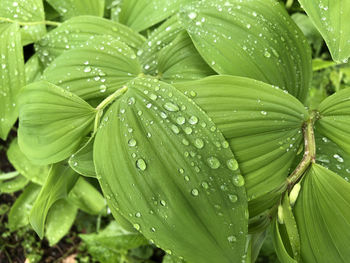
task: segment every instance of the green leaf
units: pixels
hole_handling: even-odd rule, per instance
[[[249,203],[250,216],[252,217],[271,207],[279,198],[291,166],[302,141],[302,130],[303,122],[308,119],[308,114],[304,107],[297,99],[281,90],[267,84],[247,78],[228,76],[213,76],[201,80],[176,84],[175,86],[194,100],[213,120],[224,135],[237,159],[241,170],[246,180],[246,186]]]
[[[19,147],[17,138],[16,137],[11,143],[9,148],[7,152],[7,155],[8,159],[15,169],[22,175],[29,180],[35,183],[40,185],[44,184],[49,172],[49,167],[45,165],[45,166],[33,164],[22,152]]]
[[[34,204],[30,214],[29,220],[33,228],[41,239],[44,235],[44,229],[47,215],[50,209],[54,204],[58,200],[66,198],[68,194],[75,184],[79,176],[68,166],[60,163],[52,165],[49,175],[44,185],[41,190],[39,195]]]
[[[103,214],[106,209],[106,202],[104,198],[99,191],[84,179],[80,177],[71,191],[68,196],[68,200],[75,205],[85,212],[92,215],[96,215]]]
[[[215,73],[206,63],[199,54],[195,48],[190,38],[186,32],[182,31],[176,38],[176,39],[163,49],[160,51],[159,56],[158,75],[161,76],[161,80],[170,83],[194,80],[203,78],[210,75],[214,75]]]
[[[54,59],[65,51],[77,48],[86,43],[90,39],[100,35],[110,36],[126,44],[133,49],[137,49],[142,45],[145,40],[144,37],[135,32],[131,29],[121,24],[102,18],[91,16],[78,16],[80,17],[75,17],[67,21],[47,34],[35,45],[37,53],[40,59],[45,66],[51,63]]]
[[[347,88],[336,93],[331,96],[326,98],[319,106],[319,119],[316,123],[316,127],[318,131],[323,135],[329,138],[337,144],[341,148],[350,155],[350,139],[349,135],[350,127],[350,88]]]
[[[317,149],[316,161],[323,166],[328,169],[334,171],[339,175],[349,182],[350,178],[350,154],[347,153],[331,140],[328,138],[319,134],[317,130],[315,130],[315,138]]]
[[[350,29],[348,25],[348,16],[347,16],[350,12],[350,1],[328,0],[298,0],[310,18],[325,40],[333,58],[337,62],[347,62],[350,55],[350,40],[349,42]]]
[[[8,194],[16,192],[23,189],[29,182],[29,180],[17,172],[11,172],[13,173],[4,174],[0,175],[0,194],[6,193]],[[9,178],[5,178],[8,176],[9,176]]]
[[[6,140],[8,133],[16,121],[18,114],[17,99],[19,91],[25,84],[24,65],[23,52],[21,44],[21,36],[19,30],[19,26],[16,24],[8,24],[0,23],[0,67],[1,65],[0,74],[0,139]]]
[[[166,254],[163,259],[162,263],[185,263],[185,261],[178,258],[174,256],[167,254]]]
[[[216,1],[210,0],[208,1],[200,1],[185,8],[180,12],[180,21],[187,30],[199,52],[207,63],[218,73],[248,77],[274,85],[286,90],[301,101],[305,100],[311,81],[312,72],[311,67],[311,52],[304,35],[296,25],[282,6],[276,0],[255,0],[251,1],[231,0],[222,0]]]
[[[301,256],[302,262],[315,263],[337,262],[342,263],[348,262],[350,255],[350,250],[347,248],[350,241],[350,232],[348,230],[350,226],[350,184],[338,175],[331,171],[317,164],[313,164],[305,176],[303,181],[302,188],[295,206],[295,216],[299,231],[301,243]]]
[[[36,199],[40,191],[40,186],[37,185],[32,183],[27,186],[24,190],[22,194],[17,198],[15,202],[11,207],[11,209],[8,215],[8,226],[10,230],[10,231],[14,231],[20,228],[29,224],[29,215],[34,202]]]
[[[75,152],[79,146],[83,138],[92,131],[94,118],[97,112],[89,104],[74,94],[48,82],[41,81],[29,85],[24,88],[21,94],[20,101],[20,119],[18,133],[18,143],[23,153],[32,161],[43,165],[58,162],[65,159]]]
[[[265,230],[251,235],[251,256],[252,262],[256,262],[262,247],[266,239],[267,234],[267,230]]]
[[[52,207],[51,207],[47,216],[46,228],[45,235],[49,242],[49,245],[52,246],[59,242],[69,231],[73,224],[77,213],[77,208],[72,204],[63,199],[61,199],[54,203]]]
[[[245,252],[248,213],[244,182],[235,159],[220,131],[204,112],[191,100],[179,92],[172,86],[152,78],[139,78],[127,84],[127,92],[110,107],[97,133],[94,145],[94,161],[99,180],[106,197],[116,209],[126,218],[146,237],[165,250],[194,263],[201,262],[241,262]]]
[[[26,84],[29,84],[34,82],[40,80],[42,74],[43,68],[43,67],[39,59],[37,54],[34,54],[25,64],[25,68]]]
[[[66,89],[84,99],[90,99],[102,97],[106,97],[114,92],[129,81],[135,78],[142,72],[140,64],[133,50],[122,42],[107,36],[98,36],[86,42],[86,44],[64,53],[60,56],[44,71],[43,78],[54,84]]]
[[[137,53],[142,64],[142,68],[145,74],[156,75],[158,74],[158,62],[159,52],[165,47],[175,40],[180,31],[184,31],[182,27],[178,21],[177,16],[173,16],[166,21],[153,31],[148,38],[143,44],[140,48]]]
[[[76,153],[71,156],[69,160],[69,164],[73,170],[82,175],[87,177],[91,177],[95,178],[96,177],[96,173],[94,164],[93,159],[93,149],[94,137],[90,137],[87,142],[84,142],[83,147],[80,148]]]
[[[333,61],[328,61],[320,59],[314,59],[312,62],[313,67],[313,71],[317,71],[331,67],[335,66],[337,64]]]
[[[92,255],[94,259],[104,263],[114,263],[119,258],[121,254],[124,254],[127,250],[139,247],[139,246],[148,244],[148,242],[143,236],[136,232],[129,232],[125,230],[113,220],[104,230],[96,234],[83,234],[79,235],[82,240],[87,244],[88,251]]]
[[[24,25],[21,29],[22,41],[22,45],[27,45],[32,43],[38,40],[46,33],[44,8],[43,5],[43,0],[2,0],[0,8],[0,21],[15,21],[19,22]],[[30,25],[34,22],[34,24]],[[28,25],[24,24],[28,23]]]
[[[75,16],[89,15],[102,17],[104,13],[105,4],[105,0],[47,0],[47,2],[63,17],[63,21],[71,18]]]
[[[144,30],[164,20],[172,15],[178,11],[182,5],[183,5],[191,2],[195,0],[166,0],[168,1],[160,0],[128,0],[122,2],[121,7],[121,11],[119,15],[119,21],[122,23],[139,32]]]

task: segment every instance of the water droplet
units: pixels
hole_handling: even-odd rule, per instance
[[[192,134],[192,128],[188,127],[187,127],[185,128],[184,129],[185,133],[188,135]]]
[[[198,118],[195,116],[191,116],[189,120],[189,123],[193,125],[197,124],[198,122]]]
[[[192,189],[191,194],[196,197],[200,194],[199,193],[198,189]]]
[[[149,96],[151,100],[153,100],[154,101],[158,99],[156,98],[158,98],[156,94],[151,93]]]
[[[190,91],[190,95],[193,97],[197,97],[195,96],[197,95],[195,91]]]
[[[333,157],[339,162],[343,163],[344,161],[344,159],[338,154],[334,154]]]
[[[151,229],[151,232],[155,232],[156,230],[153,226]]]
[[[230,243],[233,243],[237,241],[237,238],[236,237],[232,235],[233,236],[230,236],[227,238]]]
[[[107,88],[106,85],[101,85],[99,89],[101,93],[102,93],[106,92]]]
[[[183,139],[182,142],[184,145],[188,146],[189,145],[189,141],[187,139]]]
[[[90,66],[88,66],[84,68],[84,72],[87,73],[91,72],[91,70],[92,70]]]
[[[182,125],[185,123],[185,118],[183,116],[179,116],[179,118],[178,116],[176,120],[177,124]]]
[[[207,160],[207,161],[209,165],[212,169],[218,169],[220,166],[220,161],[215,157],[209,157]]]
[[[141,217],[141,213],[139,212],[138,211],[135,215],[135,217],[140,218]]]
[[[265,111],[261,111],[261,114],[265,116],[267,115],[267,112]]]
[[[134,224],[133,226],[136,230],[140,230],[140,225],[138,224]]]
[[[178,127],[175,125],[171,125],[171,129],[175,134],[179,134],[179,132],[180,132]]]
[[[202,182],[202,184],[201,184],[204,189],[208,189],[209,187],[208,183],[206,182]]]
[[[160,200],[160,204],[163,206],[166,206],[166,202],[164,200]]]
[[[137,144],[136,140],[135,139],[131,139],[128,141],[128,145],[131,147],[135,147]]]
[[[271,57],[271,53],[266,50],[265,49],[264,55],[266,58],[270,58]]]
[[[128,101],[128,104],[131,105],[135,104],[135,98],[134,97],[130,97]]]
[[[180,168],[179,171],[180,174],[183,174],[184,173],[184,169]]]
[[[235,175],[232,180],[234,185],[237,187],[239,187],[244,186],[245,182],[243,176],[241,175]]]
[[[170,102],[168,102],[164,104],[164,108],[169,111],[171,112],[175,112],[179,111],[179,109],[178,105],[174,104]]]
[[[237,195],[231,195],[231,194],[228,196],[231,202],[233,203],[237,202],[238,198]]]
[[[143,171],[145,171],[147,167],[146,162],[142,159],[138,159],[136,162],[136,164],[137,168],[138,168]]]
[[[188,15],[188,17],[192,20],[196,18],[197,17],[197,13],[193,12],[190,12]]]
[[[195,138],[194,144],[196,148],[201,149],[204,147],[204,141],[202,139],[198,138],[196,140]]]
[[[229,159],[226,163],[228,168],[233,171],[236,171],[238,168],[238,162],[234,159]]]

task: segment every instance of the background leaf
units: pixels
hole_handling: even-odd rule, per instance
[[[347,16],[350,12],[350,1],[328,0],[298,0],[316,27],[320,32],[325,40],[333,58],[337,62],[347,62],[350,55],[350,40],[349,42],[350,29],[348,26],[348,18]]]
[[[20,89],[25,85],[24,64],[23,52],[21,44],[21,36],[19,30],[19,26],[16,24],[8,24],[0,23],[0,63],[1,67],[0,72],[0,139],[6,140],[8,134],[11,128],[14,124],[18,116],[17,98]]]
[[[84,142],[83,146],[74,154],[70,157],[69,161],[70,167],[78,173],[84,176],[96,178],[96,173],[94,164],[93,159],[93,149],[94,137],[90,137],[87,142]]]
[[[192,39],[194,44],[206,62],[218,73],[248,77],[274,85],[286,90],[301,101],[305,100],[312,76],[311,65],[311,53],[307,41],[301,31],[294,23],[280,3],[273,0],[256,0],[252,1],[230,0],[209,1],[197,2],[182,9],[179,17],[181,22],[188,32]]]
[[[201,80],[176,84],[175,86],[190,97],[211,117],[225,137],[237,159],[241,170],[246,180],[246,186],[249,203],[250,216],[252,217],[271,207],[279,198],[294,159],[302,141],[302,130],[303,122],[308,118],[308,114],[302,104],[294,97],[265,83],[246,78],[230,76],[213,76]]]
[[[65,159],[75,152],[83,139],[88,133],[92,131],[96,111],[87,103],[76,95],[47,82],[41,81],[26,86],[21,94],[20,103],[20,119],[18,133],[18,140],[20,148],[25,155],[32,161],[42,164],[48,164],[58,162]]]
[[[102,17],[104,13],[105,1],[106,0],[47,0],[47,1],[63,18],[63,20],[66,20],[75,16],[88,15],[90,15]]]
[[[105,19],[93,16],[81,16],[72,18],[47,34],[35,45],[37,53],[40,59],[45,66],[51,63],[54,59],[65,51],[79,47],[84,44],[92,37],[103,35],[106,36],[110,36],[126,44],[133,49],[137,49],[144,43],[144,38],[129,28],[121,24]]]
[[[122,42],[107,36],[97,36],[82,46],[66,52],[60,56],[44,71],[43,78],[48,81],[65,89],[79,96],[84,99],[89,99],[105,97],[113,93],[123,85],[136,77],[142,72],[140,64],[133,50]]]
[[[241,262],[245,252],[245,236],[247,232],[247,204],[244,186],[244,179],[241,175],[236,161],[226,141],[209,117],[191,101],[171,86],[152,78],[138,78],[127,85],[128,89],[124,95],[113,104],[106,115],[96,136],[94,147],[94,160],[98,177],[106,197],[116,209],[140,231],[146,238],[151,239],[159,246],[193,263],[206,261],[231,262]],[[172,149],[171,155],[168,149]]]

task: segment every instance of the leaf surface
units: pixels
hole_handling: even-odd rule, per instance
[[[213,76],[201,80],[176,84],[175,86],[190,97],[211,117],[225,137],[237,159],[241,170],[246,180],[246,185],[249,202],[250,216],[254,216],[275,204],[285,180],[302,140],[302,130],[303,122],[308,118],[308,114],[302,104],[292,96],[267,84],[247,78],[228,76]]]
[[[25,85],[24,64],[23,52],[21,42],[21,37],[18,24],[8,24],[0,23],[0,139],[6,140],[8,134],[15,122],[18,116],[18,109],[17,104],[18,94],[21,88]]]
[[[305,100],[310,84],[312,74],[311,63],[311,53],[305,37],[282,6],[275,0],[254,0],[250,1],[232,0],[213,0],[196,2],[183,8],[180,13],[179,19],[191,37],[195,46],[206,62],[219,74],[226,74],[252,78],[274,85],[286,90],[301,101]]]
[[[94,160],[97,173],[106,198],[110,200],[113,207],[132,223],[146,238],[151,239],[162,248],[182,257],[191,262],[241,262],[245,252],[247,225],[247,203],[244,186],[244,179],[240,174],[238,165],[223,136],[206,114],[191,100],[179,92],[172,86],[152,78],[139,78],[127,85],[127,92],[111,106],[104,119],[96,136],[94,147]]]
[[[29,85],[24,88],[20,98],[20,119],[18,133],[18,142],[21,150],[29,159],[43,165],[58,162],[65,159],[75,152],[85,136],[92,131],[96,111],[86,102],[74,94],[50,83],[44,81],[40,81]]]
[[[93,159],[93,148],[94,138],[90,137],[87,142],[84,143],[83,147],[78,150],[75,154],[70,157],[69,162],[70,165],[73,170],[82,175],[87,177],[91,177],[95,178],[96,177],[96,173],[94,164]]]
[[[350,29],[348,25],[348,15],[350,12],[350,2],[342,0],[298,0],[310,18],[325,40],[332,56],[335,61],[340,62],[346,62],[350,56]]]

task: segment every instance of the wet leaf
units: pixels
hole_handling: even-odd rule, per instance
[[[26,84],[30,84],[31,83],[40,80],[42,74],[43,68],[43,67],[36,53],[25,63],[25,70]]]
[[[70,165],[73,170],[82,175],[87,177],[91,177],[95,178],[96,176],[95,168],[93,160],[93,149],[94,137],[90,137],[76,153],[70,157],[69,162]]]
[[[349,39],[350,29],[348,26],[348,16],[347,16],[350,12],[350,1],[328,0],[298,0],[310,18],[325,40],[333,58],[337,62],[346,62],[350,56],[350,43]]]
[[[252,217],[271,207],[279,198],[287,175],[302,141],[302,130],[303,122],[309,117],[303,105],[297,99],[281,90],[267,84],[247,78],[228,76],[213,76],[201,80],[176,84],[175,86],[194,100],[212,119],[224,135],[237,159],[241,170],[246,180],[246,185],[249,202],[250,217]]]
[[[0,139],[6,140],[8,133],[16,121],[18,114],[17,100],[20,89],[25,85],[24,64],[23,53],[21,43],[21,36],[19,30],[19,26],[16,24],[8,24],[0,23]]]
[[[43,78],[50,82],[63,88],[79,96],[84,99],[89,99],[106,97],[114,92],[127,82],[135,78],[142,72],[140,64],[133,50],[123,43],[111,37],[105,36],[98,36],[86,42],[86,44],[64,53],[60,56],[44,71]]]
[[[127,85],[127,91],[109,109],[97,133],[94,146],[94,160],[98,177],[106,198],[117,211],[128,220],[146,237],[165,250],[194,263],[206,261],[215,262],[241,262],[245,252],[248,213],[244,185],[244,179],[241,175],[236,161],[230,149],[225,146],[225,139],[215,125],[204,112],[189,99],[180,93],[172,86],[151,78],[139,78]]]
[[[223,0],[213,1],[209,0],[197,2],[182,9],[179,18],[191,37],[195,46],[206,62],[218,73],[248,77],[274,85],[286,90],[301,101],[305,100],[310,85],[312,72],[311,67],[311,53],[305,37],[278,1],[270,0],[259,1]]]
[[[43,165],[58,162],[65,159],[75,152],[79,146],[83,138],[92,131],[96,111],[86,102],[74,94],[50,83],[44,81],[40,81],[29,85],[24,88],[21,94],[20,101],[20,119],[18,133],[18,141],[21,151],[32,161]]]

